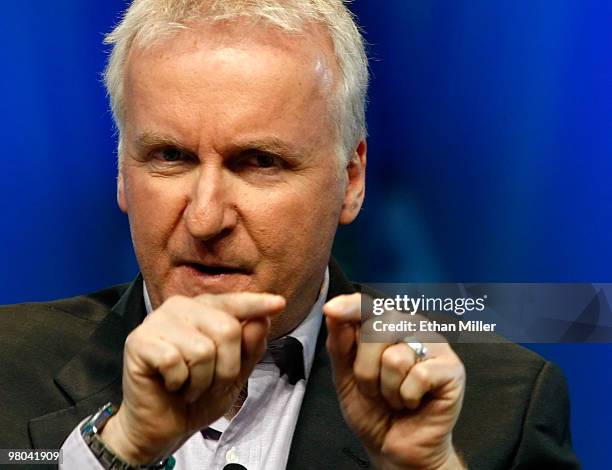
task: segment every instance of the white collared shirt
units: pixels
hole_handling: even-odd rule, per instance
[[[294,432],[314,358],[317,339],[322,319],[322,308],[328,293],[330,270],[326,270],[324,280],[317,300],[308,315],[290,335],[302,342],[306,380],[301,380],[294,385],[289,384],[287,376],[279,377],[279,371],[276,365],[266,357],[256,365],[248,381],[248,395],[236,416],[230,421],[223,417],[210,425],[213,429],[223,432],[218,440],[205,439],[201,433],[196,433],[175,452],[176,470],[207,469],[221,470],[227,463],[239,463],[249,470],[280,470],[286,468]],[[70,469],[93,469],[98,470],[103,469],[80,436],[80,423],[63,444],[63,463],[59,468]],[[145,304],[148,314],[152,309],[148,294],[144,285]]]

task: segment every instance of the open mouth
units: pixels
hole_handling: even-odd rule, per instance
[[[194,263],[190,263],[189,266],[194,269],[204,274],[209,275],[237,274],[243,274],[244,271],[236,268],[221,266],[211,266],[200,264]]]

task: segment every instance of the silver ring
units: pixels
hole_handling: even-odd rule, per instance
[[[417,363],[425,360],[428,352],[428,348],[421,342],[417,341],[412,337],[407,337],[402,341],[406,344],[414,351],[416,358]]]

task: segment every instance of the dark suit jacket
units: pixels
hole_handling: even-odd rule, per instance
[[[58,448],[78,422],[108,401],[120,403],[123,344],[128,333],[141,322],[145,314],[140,275],[132,284],[115,287],[92,294],[53,302],[14,305],[0,308],[0,448]],[[464,405],[453,435],[456,447],[472,469],[536,468],[579,468],[570,445],[567,389],[562,375],[557,367],[523,348],[509,344],[454,344],[454,348],[466,366],[467,384]],[[365,451],[344,423],[335,394],[329,360],[324,346],[326,333],[324,326],[319,336],[313,367],[292,444],[287,468],[291,470],[331,469],[336,470],[370,468]],[[330,298],[340,294],[353,292],[360,287],[349,283],[333,261],[330,265]]]

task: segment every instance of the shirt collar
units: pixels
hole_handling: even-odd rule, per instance
[[[309,313],[301,323],[291,332],[287,335],[295,338],[301,342],[303,347],[304,363],[304,369],[306,378],[308,378],[312,367],[316,347],[317,339],[322,320],[322,309],[328,294],[329,284],[329,268],[327,268],[324,275],[324,279],[318,297]]]

